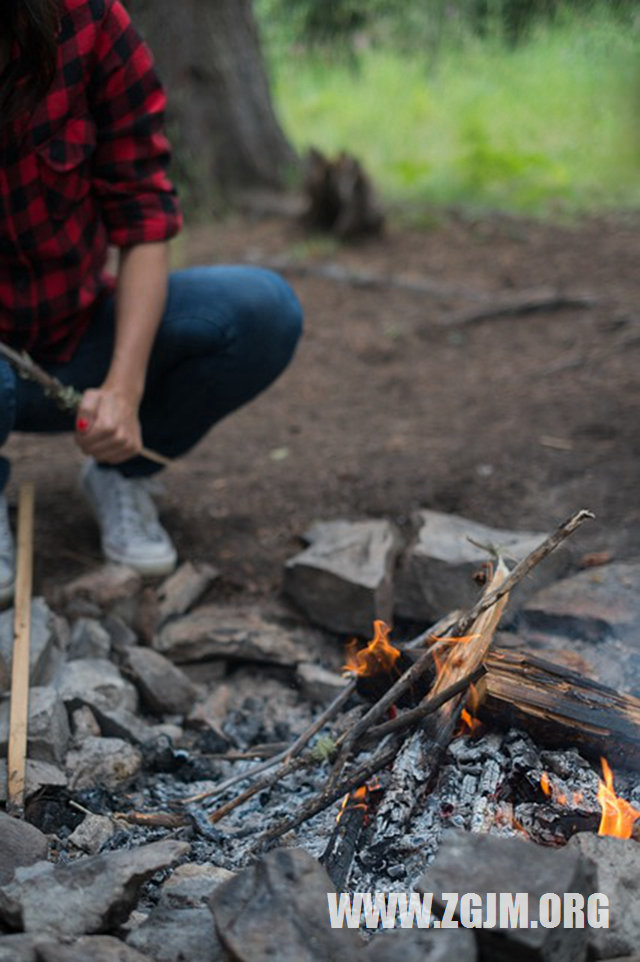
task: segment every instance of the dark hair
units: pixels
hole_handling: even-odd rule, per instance
[[[60,13],[60,0],[0,0],[0,34],[11,46],[16,40],[20,49],[20,60],[12,63],[4,75],[0,91],[0,130],[24,110],[31,110],[46,93],[52,82],[56,69],[58,45],[57,41]],[[16,78],[24,72],[27,78],[24,84],[16,85]]]

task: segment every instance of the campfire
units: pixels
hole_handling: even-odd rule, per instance
[[[232,907],[256,886],[275,900],[272,912],[309,912],[326,929],[326,900],[320,917],[301,893],[331,885],[338,893],[423,892],[428,865],[437,874],[457,845],[488,839],[500,848],[474,869],[473,886],[492,892],[492,858],[520,871],[524,857],[510,842],[525,842],[543,858],[564,858],[557,866],[581,863],[563,891],[598,891],[573,843],[634,844],[640,828],[640,701],[552,661],[495,640],[514,588],[590,515],[580,511],[511,568],[497,555],[486,569],[482,591],[470,608],[456,611],[418,632],[373,618],[370,641],[347,641],[341,674],[311,674],[310,693],[331,682],[333,693],[319,709],[285,683],[300,656],[295,633],[309,631],[299,619],[293,629],[214,604],[186,613],[216,575],[189,566],[154,593],[136,586],[137,629],[152,645],[139,645],[128,626],[132,587],[101,587],[109,608],[101,623],[90,616],[98,607],[76,586],[69,586],[60,602],[81,611],[71,634],[44,657],[34,700],[46,704],[48,677],[59,679],[46,730],[30,736],[38,754],[40,790],[27,792],[26,817],[53,839],[49,871],[64,867],[68,876],[37,875],[36,882],[0,879],[0,960],[4,941],[53,927],[59,937],[85,938],[101,932],[162,962],[188,952],[195,962],[215,938],[222,959],[261,961],[266,930],[277,927],[274,915],[244,945]],[[59,892],[84,890],[89,907],[73,919],[62,895],[58,914],[49,909],[48,883]],[[197,915],[199,950],[185,948],[186,906]],[[112,874],[139,879],[132,898],[110,891]],[[199,688],[212,654],[225,660],[227,673]],[[65,760],[72,777],[56,781],[52,770]],[[35,610],[35,618],[60,629],[53,613]],[[552,892],[558,868],[549,861],[544,870]],[[325,943],[311,959],[333,958]],[[541,941],[537,958],[548,959],[549,943]],[[58,656],[63,644],[75,657],[65,662]],[[508,951],[519,954],[518,928]],[[138,712],[136,688],[147,714]],[[184,862],[167,880],[169,867]],[[142,922],[129,916],[135,906]]]

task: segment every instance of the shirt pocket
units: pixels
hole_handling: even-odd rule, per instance
[[[72,118],[49,139],[36,148],[39,182],[48,215],[54,220],[58,221],[68,219],[91,190],[91,159],[96,147],[95,128],[90,120],[82,118]]]

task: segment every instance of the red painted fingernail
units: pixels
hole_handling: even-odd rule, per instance
[[[84,418],[78,418],[76,422],[76,429],[80,432],[86,432],[89,427],[89,421]]]

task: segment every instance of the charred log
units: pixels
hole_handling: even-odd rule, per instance
[[[587,757],[597,762],[603,754],[611,762],[640,771],[640,699],[620,693],[558,665],[529,654],[500,649],[488,653],[485,663],[488,671],[479,684],[482,701],[479,715],[482,720],[507,726],[520,726],[541,743],[560,748],[574,747]]]

